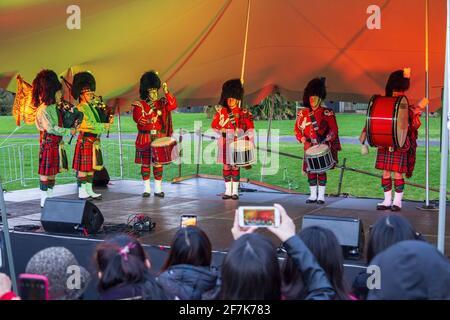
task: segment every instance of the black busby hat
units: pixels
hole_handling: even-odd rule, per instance
[[[393,91],[403,92],[408,90],[410,86],[410,69],[408,68],[403,69],[405,70],[398,70],[391,73],[387,82],[385,90],[385,94],[390,97],[393,95]]]
[[[63,88],[59,80],[57,74],[52,70],[48,70],[46,69],[39,72],[36,77],[33,81],[32,86],[32,97],[33,105],[37,107],[42,103],[49,105],[55,103],[55,93]]]
[[[74,75],[72,87],[71,92],[72,96],[76,99],[80,99],[79,98],[81,94],[82,90],[87,89],[94,91],[96,90],[96,81],[93,75],[89,72],[85,71],[86,72],[81,72]]]
[[[321,78],[315,78],[310,81],[309,82],[304,90],[303,99],[303,103],[305,107],[310,107],[309,98],[312,96],[317,96],[321,99],[323,100],[325,99],[327,94],[325,84],[326,80],[325,76]]]
[[[227,106],[227,99],[229,98],[233,98],[238,100],[242,100],[243,98],[244,93],[244,89],[240,79],[232,79],[227,81],[223,84],[222,89],[221,97],[218,105]]]
[[[157,72],[152,70],[152,71],[147,72],[142,75],[140,81],[140,91],[139,89],[140,94],[140,98],[145,100],[148,96],[148,89],[155,88],[159,90],[161,87],[161,81],[157,73]]]

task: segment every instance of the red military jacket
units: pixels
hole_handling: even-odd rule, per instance
[[[132,103],[133,111],[133,119],[137,124],[137,129],[141,131],[148,131],[155,130],[164,133],[169,137],[172,133],[171,111],[177,108],[176,98],[168,92],[164,97],[152,103],[149,103],[143,100],[136,101]]]
[[[297,139],[300,143],[303,137],[305,137],[307,141],[305,143],[305,150],[307,150],[311,145],[323,142],[327,142],[335,151],[341,150],[338,133],[338,127],[334,113],[331,109],[320,106],[314,111],[308,107],[298,112],[294,130]],[[312,113],[316,121],[318,130],[315,130],[311,114]]]
[[[217,111],[214,117],[211,125],[213,129],[217,131],[221,131],[221,129],[232,130],[233,132],[237,129],[242,130],[244,134],[249,130],[254,129],[254,126],[252,114],[247,110],[236,107],[231,109],[236,124],[236,128],[234,127],[233,123],[230,118],[227,108],[222,106],[216,108]]]

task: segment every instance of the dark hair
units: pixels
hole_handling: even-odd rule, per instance
[[[170,266],[182,264],[187,264],[195,266],[210,266],[211,262],[211,244],[209,239],[205,232],[198,227],[188,226],[188,227],[179,229],[172,240],[170,252],[162,268],[162,271],[167,270]]]
[[[242,83],[240,79],[231,79],[223,83],[222,88],[221,96],[219,101],[219,105],[226,107],[230,107],[228,105],[227,99],[229,98],[233,98],[242,101],[244,93],[244,89]]]
[[[154,72],[153,70],[143,74],[140,79],[140,90],[139,88],[140,98],[145,101],[148,97],[148,89],[155,88],[159,90],[161,86],[161,81],[158,75],[155,70]]]
[[[327,79],[323,77],[321,78],[315,78],[309,81],[305,89],[304,88],[303,99],[303,105],[306,107],[310,107],[309,97],[313,96],[318,96],[321,100],[325,99],[327,94],[325,84],[326,80]]]
[[[410,79],[404,77],[404,70],[397,70],[390,74],[385,89],[385,95],[389,97],[393,97],[393,91],[404,92],[408,90],[410,86]]]
[[[95,259],[98,271],[102,273],[98,283],[98,291],[103,292],[120,285],[133,284],[142,284],[142,295],[147,299],[165,299],[166,297],[145,264],[145,262],[148,258],[141,244],[136,239],[124,234],[119,234],[107,239],[96,248]]]
[[[267,238],[258,234],[247,234],[242,236],[234,242],[224,260],[221,271],[222,279],[221,287],[218,298],[224,300],[277,300],[281,299],[281,275],[275,248],[271,241]]]
[[[57,74],[52,70],[42,70],[36,76],[32,83],[32,102],[35,107],[38,107],[43,102],[46,106],[56,103],[55,95],[57,91],[61,90],[62,86],[58,79]]]
[[[94,77],[90,72],[86,71],[84,72],[80,72],[75,74],[73,80],[73,82],[71,90],[71,94],[74,98],[78,100],[80,96],[82,91],[85,89],[90,89],[91,91],[95,91],[96,89],[96,81]]]
[[[327,277],[336,293],[336,299],[345,300],[349,300],[349,289],[344,280],[344,261],[342,249],[335,235],[331,230],[317,226],[314,226],[303,229],[299,234],[299,236],[315,257],[319,264],[326,273]],[[288,255],[282,267],[283,287],[283,293],[287,299],[302,299],[306,298],[307,294],[302,275],[298,267]]]
[[[421,239],[419,234],[414,229],[407,219],[398,215],[385,215],[377,221],[371,230],[367,248],[367,259],[368,263],[379,253],[385,250],[394,244],[406,240]]]

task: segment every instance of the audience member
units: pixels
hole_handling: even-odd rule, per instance
[[[258,228],[241,228],[238,223],[238,215],[236,211],[232,233],[235,240],[230,249],[222,265],[222,283],[218,298],[225,300],[272,300],[281,299],[281,276],[275,247],[267,237],[252,233]],[[298,267],[304,278],[306,295],[304,299],[331,299],[335,298],[335,292],[322,269],[311,252],[295,233],[295,225],[282,206],[275,204],[280,212],[281,218],[280,226],[266,228],[280,239],[294,263]]]
[[[127,235],[116,235],[97,246],[95,256],[99,279],[98,288],[100,295],[100,299],[105,300],[131,299],[138,300],[163,300],[167,299],[166,295],[153,276],[150,272],[151,264],[141,244],[135,239]]]
[[[349,289],[344,280],[344,262],[342,248],[333,232],[327,229],[317,226],[312,226],[302,230],[298,235],[313,254],[319,264],[325,272],[336,293],[336,299],[343,300],[352,299],[349,293]],[[282,269],[283,297],[287,299],[304,299],[307,293],[304,286],[303,277],[299,269],[289,256],[285,260]]]
[[[450,261],[445,257],[433,246],[423,241],[411,240],[406,240],[391,246],[377,255],[372,259],[371,264],[379,267],[380,273],[378,277],[379,281],[379,288],[376,288],[376,281],[374,282],[375,288],[368,291],[368,300],[450,300]]]
[[[212,290],[216,287],[217,279],[217,274],[210,269],[211,261],[211,244],[209,239],[205,232],[197,227],[190,226],[188,227],[179,229],[172,240],[170,252],[162,269],[162,273],[158,276],[157,280],[168,296],[173,299],[188,300],[199,300],[205,292]]]
[[[80,265],[71,251],[63,247],[49,247],[38,252],[30,259],[26,267],[26,273],[46,276],[49,284],[49,296],[50,300],[76,300],[81,298],[88,285],[91,277],[88,271]],[[77,280],[74,276],[79,277]]]
[[[393,245],[404,240],[415,240],[413,239],[423,240],[420,234],[416,232],[407,219],[397,215],[385,215],[377,220],[370,232],[366,255],[367,263],[370,264],[372,259],[378,254]],[[367,282],[369,275],[365,270],[355,278],[352,288],[352,292],[358,299],[362,300],[366,299],[368,291]]]

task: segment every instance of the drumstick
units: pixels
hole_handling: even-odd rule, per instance
[[[245,134],[239,137],[237,136],[237,132],[235,132],[235,133],[237,140],[242,140],[246,137],[249,137],[249,133],[245,133]]]
[[[249,133],[245,133],[245,134],[239,137],[238,140],[242,140],[246,137],[249,137]]]

